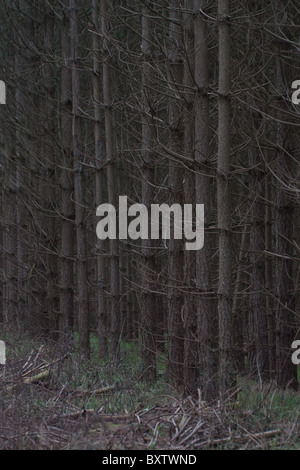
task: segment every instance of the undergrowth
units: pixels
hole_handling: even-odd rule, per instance
[[[46,381],[26,388],[26,396],[22,390],[22,399],[18,401],[16,393],[10,393],[2,397],[2,409],[13,409],[13,401],[18,405],[19,419],[25,422],[29,418],[42,419],[43,415],[55,410],[56,415],[59,406],[63,415],[79,410],[92,410],[98,415],[125,416],[134,416],[138,413],[144,414],[163,410],[170,405],[179,402],[186,404],[183,395],[169,386],[166,381],[164,363],[159,364],[158,381],[154,384],[143,382],[143,371],[141,367],[138,343],[126,342],[121,345],[121,359],[117,366],[112,362],[99,359],[97,339],[91,336],[91,354],[88,360],[81,356],[77,349],[66,351],[58,346],[44,341],[42,337],[33,338],[3,329],[0,333],[0,338],[6,342],[7,350],[7,362],[5,374],[9,374],[10,369],[21,367],[34,351],[39,351],[43,343],[43,358],[54,365],[51,369],[51,374]],[[222,421],[222,431],[226,437],[214,440],[205,444],[208,448],[223,449],[255,448],[274,449],[300,449],[300,397],[299,392],[279,390],[274,383],[262,384],[255,380],[239,376],[239,385],[240,391],[235,402],[229,404],[217,418]],[[158,429],[165,445],[168,425],[164,423],[159,423]],[[258,436],[271,431],[277,432],[262,443]],[[99,389],[103,389],[112,387],[108,393],[98,394]],[[204,410],[212,410],[216,414],[211,404],[204,404]],[[242,434],[248,436],[246,446],[241,438]],[[151,448],[156,447],[151,440]],[[27,439],[26,447],[30,446]],[[64,359],[55,361],[59,357]],[[188,410],[183,412],[188,415]]]

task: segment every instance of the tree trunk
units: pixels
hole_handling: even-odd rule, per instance
[[[276,315],[276,377],[278,385],[283,388],[289,387],[297,390],[297,367],[291,361],[292,351],[291,346],[295,338],[295,299],[293,275],[293,246],[294,208],[293,203],[286,189],[295,170],[292,156],[292,127],[286,123],[289,110],[289,100],[286,96],[286,91],[288,86],[289,70],[286,65],[286,58],[290,53],[290,46],[280,26],[277,26],[277,34],[283,38],[278,40],[278,45],[276,57],[277,64],[276,71],[278,99],[277,128],[276,183],[276,216],[275,220],[276,252],[275,287],[276,305],[275,309]],[[276,24],[282,24],[282,15],[284,15],[284,25],[288,21],[286,9],[286,4],[279,0],[276,3]]]
[[[104,162],[101,135],[101,111],[100,107],[101,99],[100,55],[99,32],[98,9],[98,4],[97,0],[93,0],[93,7],[92,18],[94,27],[93,40],[93,88],[94,110],[95,157],[96,179],[96,207],[103,203],[103,186],[104,182],[103,173],[103,166]],[[96,272],[97,306],[97,326],[99,345],[99,353],[101,358],[107,358],[108,349],[106,323],[106,305],[104,291],[105,268],[104,247],[103,240],[97,239],[97,263]]]
[[[265,245],[265,218],[264,195],[264,184],[265,174],[258,148],[255,146],[249,150],[250,176],[250,191],[251,213],[249,259],[252,270],[250,280],[249,319],[249,328],[250,348],[249,365],[250,371],[256,371],[260,376],[264,375],[269,376],[269,366],[268,333],[265,287],[265,259],[264,255]],[[253,130],[253,135],[256,135],[257,127],[254,123]]]
[[[70,63],[70,48],[69,31],[70,27],[69,6],[69,0],[64,0],[64,15],[61,34],[62,52],[63,66],[62,64],[61,91],[61,143],[62,151],[61,194],[61,214],[62,218],[61,225],[61,255],[60,302],[61,324],[60,329],[62,341],[66,341],[72,333],[73,322],[74,318],[74,280],[73,276],[74,244],[74,214],[73,193],[74,189],[73,172],[72,135],[72,85]]]
[[[168,379],[177,386],[183,385],[183,353],[184,349],[182,313],[183,305],[183,296],[181,290],[183,279],[183,267],[182,241],[174,238],[173,229],[173,221],[171,219],[171,235],[169,243],[169,273],[168,304]],[[168,109],[170,130],[169,137],[169,149],[179,154],[183,152],[182,106],[178,98],[183,79],[183,66],[180,54],[182,43],[182,38],[179,13],[182,3],[178,0],[170,0],[169,7],[169,73],[170,100]],[[182,205],[182,170],[177,162],[170,160],[169,169],[169,180],[170,202]]]
[[[143,55],[142,82],[142,97],[143,101],[142,116],[142,158],[143,162],[142,173],[142,202],[148,210],[149,218],[148,226],[150,227],[151,220],[150,213],[150,208],[154,201],[154,184],[155,156],[153,150],[154,143],[153,138],[153,122],[152,124],[149,109],[153,110],[153,106],[151,98],[153,84],[151,81],[152,40],[151,23],[150,16],[151,12],[146,4],[142,9],[142,51]],[[154,279],[156,270],[155,259],[155,247],[153,242],[150,237],[142,242],[142,293],[141,314],[142,364],[143,368],[146,372],[144,377],[154,382],[156,378],[156,356],[155,323],[156,295],[153,292],[155,285]]]
[[[199,374],[199,347],[197,333],[197,305],[195,292],[196,268],[196,257],[194,251],[186,251],[184,255],[184,281],[185,285],[184,308],[184,386],[187,394],[195,394],[198,386]],[[194,43],[193,16],[190,11],[183,16],[184,34],[184,41],[186,52],[184,59],[184,98],[185,102],[184,117],[184,155],[192,161],[194,157],[194,95],[192,91],[194,86]],[[183,187],[184,193],[184,204],[190,204],[194,205],[196,201],[195,188],[195,175],[193,162],[185,171]],[[190,2],[186,0],[184,5],[188,12]]]
[[[216,361],[216,350],[214,326],[216,322],[216,318],[212,293],[212,270],[211,266],[212,250],[211,243],[212,237],[209,231],[211,216],[212,186],[212,175],[209,142],[209,96],[208,92],[209,80],[209,65],[207,29],[207,24],[200,10],[204,10],[207,5],[206,0],[195,0],[194,7],[196,16],[194,25],[195,37],[195,80],[196,84],[195,111],[195,152],[196,174],[196,204],[204,204],[205,214],[205,240],[203,248],[196,253],[197,272],[196,277],[196,283],[198,295],[197,303],[198,331],[200,346],[200,358],[202,382],[202,389],[205,397],[210,399],[215,397],[217,392]]]
[[[43,69],[43,78],[45,90],[45,97],[40,104],[41,125],[43,132],[43,152],[45,173],[41,178],[40,194],[45,200],[46,215],[45,228],[46,237],[45,244],[45,249],[42,245],[41,251],[46,253],[45,259],[46,275],[46,285],[45,308],[47,316],[47,327],[49,335],[54,339],[58,339],[59,323],[59,299],[57,293],[56,286],[58,282],[57,247],[57,220],[55,208],[57,197],[55,175],[56,163],[55,158],[56,154],[55,143],[55,110],[54,106],[55,98],[55,78],[53,66],[51,62],[53,58],[54,38],[54,25],[55,27],[53,8],[55,1],[51,0],[45,10],[44,23],[43,38],[45,59]]]
[[[85,226],[84,189],[83,179],[84,173],[84,163],[81,132],[81,120],[79,104],[80,102],[80,85],[79,70],[78,47],[78,36],[77,13],[78,9],[76,0],[70,0],[70,30],[71,52],[72,99],[72,145],[74,161],[74,191],[75,213],[75,220],[77,247],[76,271],[77,275],[78,309],[78,320],[79,340],[80,350],[85,356],[89,356],[90,341],[89,334],[89,298],[87,272],[86,228]]]
[[[106,164],[107,170],[107,181],[108,203],[116,207],[116,181],[115,162],[113,138],[113,111],[112,106],[111,75],[110,54],[108,38],[108,0],[101,1],[101,29],[103,40],[102,49],[103,47],[103,98],[105,118]],[[119,361],[120,351],[120,307],[119,302],[120,298],[119,287],[119,269],[118,244],[117,240],[110,240],[110,308],[111,312],[110,321],[111,353],[112,358],[117,362]]]
[[[219,113],[218,146],[217,189],[217,199],[219,242],[219,269],[218,292],[219,338],[220,368],[220,390],[222,398],[235,384],[233,366],[233,333],[232,310],[232,254],[231,225],[230,164],[230,122],[231,118],[230,105],[231,80],[230,39],[230,17],[229,0],[218,0],[218,7],[219,35],[219,80],[218,103]]]

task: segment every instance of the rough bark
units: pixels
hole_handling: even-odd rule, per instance
[[[42,73],[44,86],[44,96],[40,105],[41,126],[43,134],[42,139],[42,149],[44,160],[44,173],[41,177],[40,188],[40,195],[44,198],[45,209],[46,215],[44,223],[46,237],[45,246],[41,246],[42,250],[45,254],[45,271],[46,284],[45,307],[47,319],[47,326],[48,334],[54,339],[58,339],[59,323],[59,300],[56,288],[58,281],[57,246],[57,215],[55,211],[57,196],[55,176],[56,163],[55,132],[55,76],[52,63],[54,44],[54,31],[55,23],[53,10],[54,2],[55,1],[51,0],[45,10],[43,36],[44,61],[42,69]]]
[[[61,175],[61,249],[60,258],[61,262],[60,269],[61,273],[60,282],[60,306],[61,322],[60,329],[62,341],[66,341],[67,337],[71,336],[74,318],[74,278],[73,274],[74,248],[74,205],[72,200],[72,196],[74,188],[73,175],[72,131],[72,85],[70,63],[70,44],[69,35],[70,21],[68,8],[69,0],[64,0],[63,11],[64,16],[61,33],[62,52],[61,89],[61,145],[62,153],[61,164],[62,168]]]
[[[169,276],[168,301],[168,379],[177,386],[183,385],[183,353],[184,349],[182,313],[183,305],[183,295],[180,288],[183,280],[183,264],[182,241],[174,238],[171,229],[171,236],[168,249],[168,268]],[[179,13],[181,5],[179,0],[170,0],[169,5],[169,84],[171,96],[168,109],[169,125],[169,148],[178,154],[183,151],[182,106],[177,96],[180,91],[183,79],[183,67],[181,55],[182,36],[180,24],[180,17]],[[170,204],[177,203],[182,205],[182,171],[178,163],[170,160],[169,169],[169,180]]]
[[[93,0],[92,10],[92,17],[94,30],[93,35],[93,89],[94,111],[95,167],[96,171],[95,178],[95,185],[96,207],[103,203],[103,189],[104,181],[103,168],[104,162],[103,147],[101,137],[101,81],[100,58],[99,28],[98,11],[98,4],[97,0]],[[99,343],[99,353],[101,358],[107,357],[108,350],[106,321],[106,305],[104,291],[105,268],[104,247],[103,240],[97,239],[96,283],[97,307],[97,327]]]
[[[218,7],[219,37],[219,75],[218,108],[219,123],[218,128],[218,155],[217,178],[217,200],[219,243],[219,262],[218,295],[219,334],[220,374],[220,390],[222,398],[234,385],[235,381],[233,367],[233,333],[232,310],[232,255],[231,222],[230,169],[230,130],[231,108],[230,103],[231,81],[230,34],[230,15],[229,0],[218,0]]]
[[[196,257],[194,251],[186,251],[184,255],[184,281],[185,285],[184,306],[184,387],[187,393],[195,393],[199,384],[199,347],[197,331],[197,298],[195,294],[196,266]],[[183,15],[184,36],[183,40],[186,53],[184,57],[184,99],[185,103],[184,116],[184,155],[194,160],[194,97],[193,88],[195,83],[194,72],[194,39],[193,14],[189,12]],[[190,164],[186,170],[184,176],[183,188],[184,196],[184,204],[190,204],[194,205],[196,201],[195,190],[195,178],[194,165]],[[190,1],[186,0],[185,5],[186,10],[189,11]]]
[[[116,175],[115,164],[114,145],[113,140],[114,136],[113,127],[113,117],[111,81],[112,77],[111,71],[108,29],[108,0],[101,1],[101,29],[103,40],[102,46],[103,58],[103,97],[105,121],[105,138],[107,178],[107,183],[108,203],[116,207]],[[120,307],[119,303],[120,299],[119,284],[119,249],[117,240],[110,240],[110,326],[111,348],[111,355],[115,361],[119,361],[120,351]]]
[[[293,174],[294,168],[292,144],[293,140],[292,127],[286,123],[289,109],[289,103],[286,93],[289,71],[285,62],[291,51],[291,45],[285,41],[284,31],[279,26],[276,32],[280,38],[277,43],[276,66],[276,83],[278,95],[276,169],[276,205],[275,210],[276,214],[275,221],[276,252],[275,275],[275,289],[276,303],[275,307],[276,323],[276,379],[279,386],[283,388],[289,387],[297,390],[297,367],[291,361],[292,350],[291,345],[295,338],[295,299],[293,275],[293,252],[294,204],[287,189]],[[288,15],[285,9],[285,4],[279,0],[276,3],[276,21],[278,25],[282,22],[285,26],[288,22]]]
[[[202,389],[206,398],[215,398],[217,390],[216,371],[215,334],[214,327],[216,319],[212,293],[212,269],[211,265],[212,249],[211,245],[212,237],[209,230],[211,214],[212,188],[212,172],[210,158],[209,137],[209,66],[208,43],[208,30],[204,15],[200,13],[200,9],[204,11],[208,3],[204,0],[195,0],[194,7],[196,16],[194,25],[195,39],[195,80],[196,84],[195,111],[195,152],[196,174],[196,204],[204,204],[205,214],[205,240],[203,248],[196,253],[196,272],[198,332],[200,347],[200,356]]]
[[[76,243],[77,252],[76,265],[77,282],[78,304],[78,320],[79,342],[81,353],[88,357],[90,348],[89,325],[89,292],[87,274],[87,259],[86,236],[85,217],[84,196],[84,161],[81,130],[80,91],[80,87],[78,47],[78,24],[77,15],[78,9],[76,0],[70,0],[69,6],[70,10],[70,34],[71,56],[72,99],[72,146],[74,161],[74,191],[75,213]]]
[[[142,150],[141,154],[143,162],[142,171],[142,202],[148,210],[149,218],[148,226],[150,227],[151,220],[150,215],[150,207],[154,200],[155,190],[154,183],[155,157],[153,149],[154,145],[153,134],[153,124],[151,120],[149,109],[153,109],[151,97],[152,92],[151,88],[152,84],[151,80],[152,40],[150,13],[147,3],[142,7],[142,51],[143,55],[142,78]],[[153,241],[150,237],[142,242],[142,281],[141,312],[141,330],[142,346],[141,344],[142,364],[143,368],[146,372],[144,377],[155,382],[156,376],[156,352],[155,329],[155,320],[156,298],[153,292],[155,288],[155,274],[156,270],[155,259],[155,247]]]

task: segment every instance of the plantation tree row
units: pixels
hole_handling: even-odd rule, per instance
[[[207,400],[234,394],[239,373],[265,380],[275,379],[279,387],[297,388],[297,370],[292,361],[292,344],[299,328],[299,109],[291,100],[291,83],[297,79],[299,9],[295,2],[176,0],[161,1],[57,0],[3,0],[0,5],[1,25],[1,72],[7,88],[7,104],[1,107],[1,234],[1,296],[0,321],[12,329],[38,334],[71,347],[78,334],[80,352],[89,358],[91,333],[98,337],[100,358],[120,363],[123,343],[133,340],[138,346],[144,380],[156,381],[159,363],[171,384],[191,394],[199,389]],[[146,207],[150,218],[152,204],[205,204],[205,245],[199,250],[185,250],[185,241],[174,236],[172,217],[170,240],[163,232],[159,239],[99,239],[96,235],[96,207],[107,202],[118,209],[119,196],[127,196],[129,205],[140,203]]]

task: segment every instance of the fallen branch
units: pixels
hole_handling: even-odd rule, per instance
[[[27,384],[31,384],[39,382],[44,380],[48,377],[50,372],[49,370],[45,370],[38,374],[32,376],[26,377],[24,379],[24,383]]]
[[[225,443],[231,441],[240,441],[250,439],[269,438],[281,434],[282,430],[276,429],[278,430],[274,430],[257,433],[252,434],[248,434],[236,436],[232,436],[225,438],[212,440],[208,440],[203,442],[199,442],[202,446],[207,445],[213,445]],[[198,442],[194,441],[193,441],[194,446]]]
[[[72,392],[78,397],[88,395],[93,395],[91,396],[99,395],[111,392],[115,390],[115,386],[110,386],[99,389],[93,390],[76,390]]]

